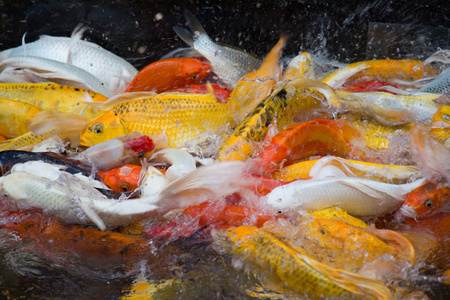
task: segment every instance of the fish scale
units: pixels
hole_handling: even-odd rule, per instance
[[[224,104],[217,102],[214,96],[201,94],[178,94],[161,94],[153,97],[125,102],[116,106],[91,123],[82,135],[81,138],[82,145],[91,146],[124,134],[135,132],[140,132],[145,134],[154,135],[165,133],[169,139],[168,144],[169,147],[180,147],[187,141],[199,137],[200,132],[204,131],[218,133],[223,125],[233,122],[232,112],[234,106],[230,103]],[[103,129],[101,134],[97,134],[93,131],[100,125]]]
[[[252,265],[251,270],[272,288],[297,295],[303,295],[317,299],[328,297],[337,298],[389,298],[389,292],[385,286],[378,281],[327,266],[311,259],[305,253],[298,252],[274,234],[264,229],[248,226],[243,226],[223,231],[214,231],[213,235],[217,248],[230,252]],[[271,274],[263,274],[269,271]]]

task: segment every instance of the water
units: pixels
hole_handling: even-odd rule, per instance
[[[128,60],[139,69],[175,49],[186,46],[171,28],[176,25],[184,26],[183,10],[187,8],[193,12],[211,37],[221,43],[235,46],[262,57],[270,50],[283,32],[290,36],[283,56],[292,57],[303,51],[308,51],[329,61],[350,62],[376,58],[423,58],[440,48],[449,47],[448,35],[450,8],[447,1],[410,1],[403,3],[379,0],[368,4],[350,0],[337,4],[331,1],[259,1],[255,2],[197,1],[146,1],[142,0],[122,1],[85,0],[71,1],[0,0],[0,50],[20,45],[23,33],[27,32],[26,41],[33,41],[40,35],[69,36],[78,23],[87,24],[86,38]],[[133,282],[144,275],[145,279],[160,287],[156,297],[163,299],[256,299],[269,294],[252,275],[233,267],[232,257],[219,255],[212,249],[208,240],[198,236],[148,245],[147,254],[131,260],[112,259],[113,265],[99,252],[82,252],[78,249],[70,255],[43,239],[22,239],[0,228],[0,299],[52,298],[59,299],[118,298],[133,286]],[[427,262],[417,267],[417,275],[411,281],[395,283],[400,288],[420,287],[433,299],[445,299],[450,293],[450,286],[442,284],[436,273],[449,268],[447,247],[439,248]],[[272,299],[281,298],[279,294],[271,293]]]

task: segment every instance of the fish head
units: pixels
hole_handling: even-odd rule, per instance
[[[97,119],[90,123],[87,127],[82,133],[80,137],[80,145],[90,147],[95,145],[127,134],[127,129],[123,121],[120,117],[114,115],[114,112],[111,111],[106,113]]]
[[[189,82],[199,82],[211,73],[211,68],[209,64],[200,60],[193,58],[184,58],[183,62],[180,67],[176,75],[177,78],[184,78],[189,79]]]
[[[440,184],[429,182],[428,183],[417,188],[410,193],[408,195],[404,203],[415,211],[415,216],[419,217],[424,217],[432,215],[446,209],[442,207],[449,203],[450,199],[450,189]]]
[[[143,167],[136,165],[127,164],[121,167],[104,172],[100,171],[99,170],[98,174],[103,181],[105,185],[115,191],[120,192],[125,192],[135,190],[138,186],[138,182],[140,178],[140,173]]]

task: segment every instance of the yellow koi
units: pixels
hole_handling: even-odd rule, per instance
[[[56,83],[18,84],[0,83],[0,97],[7,99],[23,102],[34,105],[44,110],[53,110],[81,115],[91,119],[98,117],[102,112],[91,104],[91,102],[103,102],[107,100],[107,97],[87,89],[57,84]]]
[[[5,99],[0,98],[0,135],[1,135],[7,138],[14,138],[25,133],[29,131],[28,126],[31,121],[31,118],[37,113],[43,110],[31,104],[24,103],[17,101]]]
[[[240,79],[236,86],[232,91],[229,98],[237,103],[239,103],[241,111],[241,116],[238,116],[238,121],[240,120],[269,94],[270,94],[277,81],[281,76],[281,69],[279,65],[279,59],[281,55],[281,51],[286,41],[286,37],[281,37],[279,41],[263,60],[262,64],[258,70],[247,74]]]
[[[219,103],[212,94],[198,94],[168,93],[156,95],[152,97],[126,102],[117,105],[89,124],[80,137],[82,146],[91,146],[129,133],[138,132],[151,135],[167,134],[168,140],[168,147],[179,147],[189,140],[198,138],[202,131],[217,133],[227,129],[227,124],[233,124],[234,120],[232,116],[235,106],[231,100],[225,104]]]
[[[405,182],[413,176],[420,176],[420,169],[414,166],[394,165],[390,165],[351,160],[332,156],[329,156],[319,159],[300,162],[284,167],[278,172],[274,174],[274,178],[285,181],[290,181],[298,179],[306,179],[312,177],[320,171],[321,167],[332,165],[337,167],[341,170],[348,176],[359,177],[381,181],[389,183],[394,183]]]
[[[399,79],[411,81],[417,80],[423,78],[432,76],[437,74],[437,70],[429,65],[425,65],[419,60],[403,59],[405,60],[375,60],[352,63],[344,67],[332,72],[323,78],[322,82],[327,84],[336,89],[341,87],[346,82],[353,82],[364,77],[368,77],[372,80],[376,79],[380,80]]]
[[[291,60],[290,61],[282,77],[282,81],[287,81],[294,80],[300,78],[314,79],[316,78],[314,69],[313,60],[312,56],[306,52],[302,52]]]
[[[306,296],[316,298],[325,298],[330,297],[349,298],[390,299],[390,293],[384,284],[376,280],[349,272],[331,267],[323,263],[318,262],[307,255],[299,249],[294,249],[289,243],[285,242],[278,236],[264,229],[248,226],[243,226],[223,231],[213,231],[214,242],[218,249],[231,253],[251,266],[250,270],[270,289],[296,296]]]

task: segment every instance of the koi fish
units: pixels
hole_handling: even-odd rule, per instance
[[[277,187],[264,197],[266,203],[275,210],[283,213],[295,211],[302,209],[319,210],[335,206],[337,206],[347,211],[351,215],[357,217],[375,217],[385,215],[393,212],[397,209],[401,207],[406,197],[410,192],[424,183],[426,179],[422,178],[410,183],[397,185],[385,183],[368,179],[343,177],[335,178],[318,178],[310,180],[298,180],[282,186]]]
[[[260,59],[243,51],[226,46],[216,44],[207,34],[199,22],[191,12],[185,9],[184,14],[191,31],[178,26],[173,27],[174,31],[178,34],[179,37],[206,58],[210,62],[213,73],[214,71],[229,89],[233,89],[241,78],[245,75],[256,70],[260,67],[261,63]]]
[[[34,105],[44,110],[53,110],[77,114],[92,119],[100,116],[103,112],[93,105],[95,103],[104,102],[108,99],[100,94],[96,93],[91,90],[53,83],[23,84],[12,84],[0,83],[0,97],[7,99],[14,100]]]
[[[106,83],[101,80],[90,73],[73,65],[45,58],[33,56],[17,56],[15,57],[11,57],[0,61],[0,72],[9,67],[20,68],[24,68],[33,72],[38,72],[40,77],[48,78],[52,81],[58,83],[92,90],[104,96],[109,97],[114,96],[113,92],[106,88]]]
[[[361,145],[362,136],[359,130],[348,123],[344,121],[323,119],[317,119],[310,121],[291,125],[273,137],[268,144],[258,155],[254,163],[254,171],[269,174],[279,168],[282,162],[290,164],[296,160],[300,160],[315,155],[325,155],[352,156],[361,157],[363,153]]]
[[[279,65],[279,60],[281,56],[281,52],[286,42],[286,37],[282,37],[264,59],[258,70],[248,73],[240,79],[230,94],[230,98],[239,104],[240,111],[242,111],[242,113],[234,118],[238,118],[238,122],[244,118],[246,114],[255,108],[255,106],[270,94],[281,76],[282,71]]]
[[[450,92],[450,68],[447,68],[446,70],[442,72],[439,76],[432,81],[421,88],[418,92],[437,93],[445,94]]]
[[[426,123],[430,121],[441,105],[434,101],[442,95],[440,94],[424,93],[412,95],[395,95],[383,92],[368,92],[354,93],[338,90],[335,92],[338,96],[336,103],[332,100],[334,106],[340,109],[368,116],[387,126],[393,126],[408,123],[413,123],[422,122]]]
[[[278,236],[264,229],[248,226],[242,226],[225,230],[212,230],[214,242],[213,246],[219,251],[229,253],[251,266],[250,270],[259,270],[253,274],[258,277],[261,282],[273,290],[293,296],[300,297],[304,296],[318,298],[337,297],[341,298],[364,297],[377,297],[381,299],[390,299],[390,292],[381,282],[346,271],[330,267],[311,258],[303,251],[294,250],[290,244],[284,241]]]
[[[0,52],[0,60],[12,59],[25,56],[32,56],[64,63],[70,64],[75,67],[83,70],[94,76],[104,83],[104,88],[109,92],[105,94],[99,91],[99,93],[106,96],[118,94],[123,92],[134,76],[139,72],[127,61],[94,43],[81,40],[83,32],[86,28],[76,28],[70,38],[66,37],[41,36],[38,40],[21,46]],[[28,68],[25,64],[24,68]]]
[[[293,116],[312,109],[323,108],[323,103],[326,103],[328,98],[335,97],[334,91],[324,84],[316,81],[305,79],[298,79],[285,83],[278,87],[268,96],[257,105],[252,112],[248,113],[243,122],[235,128],[233,133],[221,146],[218,153],[218,160],[224,161],[231,160],[244,160],[253,154],[254,146],[263,141],[269,130],[270,125],[275,122],[281,127],[288,125],[293,123]]]
[[[315,80],[316,78],[314,67],[314,63],[313,58],[308,52],[303,52],[298,55],[289,61],[289,63],[284,73],[283,74],[282,81],[287,81],[294,80],[300,78],[305,78]]]
[[[194,84],[186,87],[178,88],[167,91],[170,92],[190,93],[207,94],[211,92],[208,88],[208,84]],[[226,103],[229,96],[231,92],[231,90],[226,87],[216,84],[212,84],[210,85],[217,100],[221,103]]]
[[[416,219],[428,218],[441,212],[450,212],[450,188],[445,185],[432,182],[429,182],[415,189],[409,193],[404,203],[400,209],[400,213],[405,216]]]
[[[0,98],[0,111],[2,112],[0,115],[0,134],[8,138],[13,138],[23,134],[29,131],[28,126],[31,121],[32,117],[43,110],[38,107],[25,103],[17,101]]]
[[[313,178],[320,175],[321,170],[330,165],[336,166],[345,173],[346,176],[357,177],[361,177],[386,182],[395,183],[398,181],[404,181],[409,179],[412,177],[419,177],[421,173],[420,169],[414,166],[394,165],[389,165],[346,159],[339,157],[331,156],[327,156],[322,158],[314,160],[309,160],[296,163],[283,167],[280,171],[273,174],[275,178],[285,181],[290,181],[300,179],[304,179]]]
[[[322,79],[323,82],[329,85],[333,88],[338,89],[347,82],[352,83],[361,78],[365,78],[369,77],[374,80],[381,80],[386,81],[394,78],[413,81],[426,77],[432,76],[436,74],[437,70],[430,66],[422,63],[422,61],[416,60],[405,59],[403,60],[379,60],[363,61],[350,64],[333,72],[332,72]]]
[[[98,174],[101,179],[102,179],[104,184],[111,189],[118,192],[123,192],[132,191],[139,187],[138,183],[141,176],[142,166],[126,164],[121,167],[107,171],[99,171]]]
[[[11,173],[0,178],[0,191],[20,208],[28,208],[32,207],[46,210],[61,221],[72,224],[94,224],[102,230],[130,224],[141,219],[152,216],[162,215],[174,209],[179,209],[199,204],[211,199],[220,199],[241,189],[245,184],[242,178],[244,164],[236,162],[221,163],[201,167],[164,187],[161,191],[136,199],[131,199],[124,201],[109,199],[83,180],[65,171],[63,166],[46,164],[42,162],[33,162],[31,163],[17,164],[11,169]]]
[[[158,135],[164,132],[168,138],[168,147],[175,148],[182,146],[187,141],[198,137],[201,131],[204,131],[216,133],[220,132],[220,128],[234,121],[232,115],[234,106],[231,102],[224,104],[218,103],[213,95],[195,94],[187,94],[176,93],[172,94],[161,94],[148,98],[122,103],[114,107],[88,125],[86,129],[80,136],[81,145],[89,147],[108,140],[133,132],[139,132],[150,135]]]
[[[128,86],[125,92],[149,91],[153,91],[156,93],[161,93],[166,91],[191,85],[199,82],[211,73],[209,64],[193,58],[171,58],[169,59],[165,59],[154,62],[143,68],[134,78]]]

